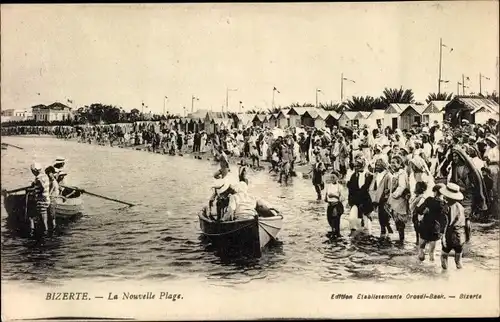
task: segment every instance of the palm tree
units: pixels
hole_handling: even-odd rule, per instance
[[[268,109],[268,112],[271,114],[279,113],[281,110],[281,108],[279,107],[273,107],[275,108]]]
[[[487,94],[486,97],[486,98],[491,99],[495,101],[500,104],[500,101],[498,93],[495,91],[494,90],[491,94]]]
[[[453,96],[453,93],[449,93],[444,92],[440,93],[429,93],[429,94],[426,99],[426,102],[429,103],[432,101],[448,101],[452,100]]]
[[[380,98],[385,104],[387,106],[388,106],[392,103],[398,103],[409,104],[414,103],[414,94],[412,90],[410,89],[404,89],[401,87],[400,89],[394,88],[391,89],[387,88],[384,89],[383,94]]]
[[[327,111],[334,111],[339,112],[339,111],[341,108],[341,104],[337,103],[333,103],[333,101],[328,102],[330,103],[319,103],[319,108],[324,110]]]
[[[370,96],[363,97],[359,97],[353,96],[352,98],[347,101],[347,107],[352,111],[370,111],[373,109],[376,102],[376,99]]]

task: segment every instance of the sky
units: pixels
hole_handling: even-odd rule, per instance
[[[412,88],[418,101],[424,101],[428,93],[437,92],[440,38],[444,45],[442,55],[442,79],[450,82],[442,84],[441,91],[455,92],[463,74],[468,77],[466,93],[479,92],[479,72],[489,78],[482,81],[483,92],[490,92],[498,88],[499,24],[499,1],[470,1],[382,3],[196,4],[105,5],[1,5],[1,109],[27,109],[34,105],[72,100],[74,108],[96,102],[120,106],[128,111],[134,108],[142,109],[142,101],[153,113],[162,114],[164,107],[171,113],[191,112],[193,95],[199,99],[194,102],[194,110],[201,109],[220,111],[226,104],[226,89],[238,89],[229,93],[229,111],[238,112],[241,100],[243,110],[272,108],[273,88],[278,88],[274,100],[276,106],[299,102],[315,103],[316,89],[322,90],[318,95],[319,102],[340,102],[341,74],[356,83],[344,81],[344,99],[354,96],[380,96],[385,87]]]

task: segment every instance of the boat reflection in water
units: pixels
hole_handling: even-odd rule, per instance
[[[276,241],[276,237],[283,225],[283,216],[274,211],[262,212],[252,218],[244,218],[231,221],[218,221],[208,217],[206,207],[198,214],[201,231],[203,235],[210,243],[218,256],[228,258],[244,256],[257,257],[261,257],[263,249],[271,242]]]

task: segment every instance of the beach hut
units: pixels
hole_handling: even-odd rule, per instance
[[[426,108],[426,105],[408,104],[408,106],[401,112],[400,117],[401,121],[400,128],[403,130],[407,130],[411,129],[414,124],[418,124],[420,126],[422,122],[423,118],[423,113]]]
[[[276,119],[276,123],[278,128],[282,129],[286,128],[290,126],[290,116],[284,111],[280,111],[277,116]]]
[[[268,114],[267,117],[266,126],[271,129],[277,127],[277,119],[278,113],[273,113],[275,114]]]
[[[301,125],[307,127],[315,127],[315,121],[318,117],[319,115],[317,111],[313,109],[306,111],[301,115],[300,121],[300,125],[299,125],[293,124],[296,126],[301,126]]]
[[[302,117],[308,110],[307,108],[303,107],[291,107],[287,114],[289,117],[289,126],[296,127],[300,127],[302,124]]]
[[[339,122],[340,114],[334,111],[328,111],[325,120],[325,126],[330,129],[334,127],[334,126],[338,126]]]
[[[400,115],[410,104],[391,103],[387,108],[384,113],[384,124],[387,128],[387,125],[393,129],[400,127],[401,121]]]
[[[379,128],[383,128],[385,127],[384,120],[385,111],[381,109],[375,109],[370,112],[361,112],[362,114],[365,113],[365,117],[362,121],[362,125],[366,125],[370,128],[372,129]]]
[[[252,120],[253,126],[259,127],[263,127],[266,120],[266,115],[262,114],[256,114]]]
[[[440,124],[442,124],[444,120],[444,112],[446,105],[451,101],[431,101],[424,110],[423,113],[423,122],[428,124],[431,125],[436,121]]]
[[[482,124],[486,123],[488,119],[492,118],[493,119],[498,120],[499,104],[492,99],[475,96],[456,96],[453,100],[448,103],[445,108],[445,119],[451,121],[452,125],[458,125],[463,119],[467,119],[471,123],[475,123]]]
[[[339,126],[344,127],[359,127],[359,121],[363,116],[359,112],[353,111],[344,111],[341,115],[338,121]]]
[[[235,127],[241,130],[252,126],[252,121],[256,114],[254,113],[249,113],[251,114],[245,113],[240,113],[235,116],[234,128]]]

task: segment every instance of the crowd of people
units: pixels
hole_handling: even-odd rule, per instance
[[[413,224],[421,251],[419,256],[423,261],[425,245],[430,245],[429,255],[432,260],[436,241],[442,240],[443,254],[455,249],[457,268],[461,266],[460,249],[470,237],[470,220],[486,220],[498,214],[498,164],[499,160],[498,139],[498,123],[491,119],[485,124],[471,124],[466,120],[452,127],[448,122],[416,125],[408,130],[384,128],[379,124],[375,129],[338,127],[323,129],[296,127],[284,129],[252,127],[244,129],[221,129],[209,134],[204,130],[187,132],[165,123],[155,124],[141,123],[122,125],[106,125],[26,129],[22,128],[2,128],[2,135],[27,134],[52,134],[65,139],[74,138],[83,143],[128,147],[140,146],[148,150],[172,155],[190,153],[212,155],[221,165],[215,176],[219,183],[210,205],[219,200],[218,215],[219,220],[231,220],[239,216],[233,209],[248,209],[234,204],[253,205],[247,189],[249,178],[249,163],[255,169],[262,169],[261,161],[270,162],[269,171],[279,174],[279,182],[286,184],[293,175],[310,177],[318,199],[327,202],[327,218],[335,238],[341,238],[340,219],[346,210],[352,235],[362,231],[371,235],[373,217],[378,217],[381,241],[389,241],[395,229],[400,244],[404,243],[407,226]],[[223,181],[231,170],[231,159],[240,160],[237,171],[240,183],[227,183]],[[233,198],[229,207],[227,191],[240,197]],[[308,173],[298,172],[305,167],[311,167]]]

